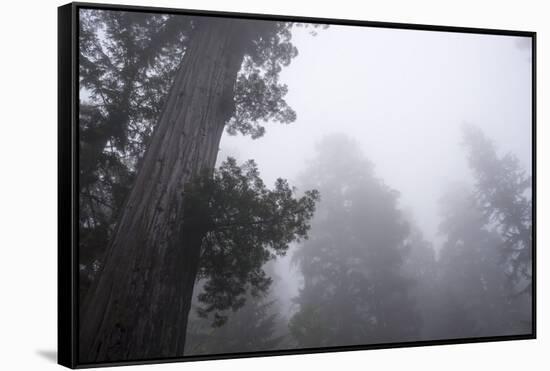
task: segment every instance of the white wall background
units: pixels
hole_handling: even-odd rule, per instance
[[[64,4],[56,0],[20,2],[3,2],[0,26],[1,65],[0,86],[1,102],[0,177],[0,370],[40,370],[59,369],[55,362],[56,336],[56,156],[56,75],[57,51],[56,44],[57,6]],[[546,245],[550,237],[545,227],[550,218],[550,202],[544,190],[550,187],[550,167],[544,165],[550,157],[550,130],[545,126],[549,114],[544,102],[549,102],[550,76],[544,69],[550,62],[550,26],[544,0],[509,1],[505,0],[451,0],[320,1],[279,0],[267,2],[250,0],[168,0],[117,1],[125,4],[307,16],[395,22],[526,30],[538,32],[538,141],[538,237],[538,340],[336,353],[157,365],[144,367],[159,370],[257,370],[334,369],[359,370],[367,369],[446,370],[535,370],[547,368],[550,345],[550,323],[547,319],[549,301]]]

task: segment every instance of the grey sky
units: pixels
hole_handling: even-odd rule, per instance
[[[344,132],[358,140],[365,154],[375,165],[375,173],[390,186],[401,192],[401,208],[411,210],[417,223],[427,238],[435,239],[438,225],[437,202],[448,183],[471,180],[460,141],[460,125],[464,122],[480,126],[502,152],[513,151],[525,167],[530,169],[531,137],[531,47],[529,38],[487,35],[342,26],[331,26],[314,37],[304,28],[293,28],[293,41],[300,53],[280,75],[289,88],[287,102],[297,111],[297,121],[289,125],[266,123],[266,136],[257,140],[246,137],[223,135],[220,158],[230,154],[240,159],[256,158],[263,178],[270,185],[276,177],[288,178],[295,185],[299,173],[314,154],[315,143],[327,133]]]
[[[374,163],[376,175],[401,193],[400,207],[411,214],[426,238],[432,241],[437,250],[443,239],[437,232],[439,223],[438,201],[447,186],[454,182],[472,182],[461,141],[460,126],[464,123],[477,125],[493,140],[501,153],[509,151],[515,153],[529,172],[531,167],[531,39],[518,37],[341,26],[332,26],[312,37],[307,29],[293,28],[293,41],[300,53],[281,74],[281,80],[289,85],[287,101],[297,111],[297,121],[289,125],[267,123],[265,136],[255,141],[248,137],[223,135],[219,161],[231,154],[241,160],[255,158],[263,178],[270,186],[277,177],[286,178],[295,185],[308,160],[314,156],[316,143],[327,134],[337,132],[347,133],[359,141],[366,156]],[[296,309],[289,300],[298,294],[300,275],[290,264],[291,248],[287,257],[276,261],[275,270],[282,279],[272,288],[284,307],[283,314],[289,315]]]

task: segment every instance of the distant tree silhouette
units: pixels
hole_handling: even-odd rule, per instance
[[[468,151],[468,160],[476,181],[475,188],[476,199],[482,210],[488,224],[494,224],[503,241],[501,248],[505,262],[506,271],[514,285],[518,295],[525,294],[531,296],[532,268],[532,178],[522,169],[517,157],[511,153],[498,157],[494,144],[485,136],[481,130],[473,126],[463,126],[464,143]]]
[[[443,220],[439,230],[446,239],[441,249],[438,265],[437,288],[439,299],[438,313],[434,316],[433,337],[440,338],[460,338],[507,335],[521,333],[525,326],[521,323],[522,315],[521,310],[511,299],[512,289],[506,275],[499,248],[503,242],[499,234],[493,229],[487,226],[485,217],[472,192],[465,186],[456,186],[447,192],[440,202]]]
[[[320,190],[321,200],[312,223],[310,238],[299,246],[294,258],[304,277],[304,284],[296,300],[299,309],[290,322],[291,332],[301,347],[315,347],[414,340],[417,336],[421,325],[420,316],[409,293],[413,286],[413,280],[405,277],[404,261],[409,249],[407,238],[411,232],[409,226],[397,205],[398,193],[390,188],[375,176],[372,165],[362,154],[356,142],[343,135],[331,135],[321,141],[317,157],[303,176],[305,185]]]
[[[429,340],[432,336],[435,316],[439,314],[434,307],[434,303],[441,299],[441,293],[437,291],[438,285],[438,262],[436,259],[436,252],[432,242],[428,241],[424,236],[421,230],[415,223],[412,213],[405,213],[409,225],[410,231],[406,239],[407,253],[403,259],[402,270],[405,277],[410,280],[412,284],[408,291],[411,298],[413,298],[413,307],[419,314],[421,318],[421,325],[418,336],[418,340]]]

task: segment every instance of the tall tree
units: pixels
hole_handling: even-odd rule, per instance
[[[193,286],[199,267],[201,243],[208,233],[208,228],[190,231],[189,223],[197,209],[186,207],[185,187],[205,172],[211,174],[215,163],[220,139],[224,128],[259,138],[264,132],[261,122],[265,120],[288,122],[295,120],[295,114],[284,102],[286,87],[278,82],[278,74],[297,53],[290,41],[290,23],[202,17],[177,17],[191,24],[186,37],[185,51],[173,79],[172,84],[138,169],[106,251],[101,271],[93,281],[82,305],[80,320],[80,358],[82,362],[134,359],[141,357],[162,357],[183,355],[185,331]],[[159,338],[153,345],[150,338]],[[304,209],[300,215],[309,215]]]
[[[437,311],[433,318],[431,337],[436,338],[457,338],[510,335],[522,330],[521,317],[517,306],[511,299],[511,287],[507,278],[499,249],[503,241],[498,233],[486,223],[485,217],[471,190],[462,185],[456,185],[445,194],[440,203],[443,220],[440,226],[440,232],[446,238],[440,250],[436,290],[439,300]]]
[[[80,273],[79,288],[81,300],[85,297],[88,287],[101,267],[103,254],[113,231],[116,220],[135,176],[135,170],[147,144],[177,66],[185,49],[190,22],[183,22],[176,17],[132,12],[114,12],[90,10],[82,10],[80,14],[80,25],[79,76],[80,80],[79,155],[79,213],[80,221],[79,254]]]
[[[304,176],[305,184],[320,190],[321,200],[312,223],[310,238],[299,246],[294,258],[304,277],[304,283],[296,299],[299,309],[290,322],[291,332],[301,347],[313,347],[403,341],[415,339],[420,328],[420,317],[409,294],[413,282],[405,277],[403,264],[408,252],[407,238],[410,232],[408,224],[397,206],[398,193],[390,188],[375,176],[372,164],[364,158],[356,142],[343,135],[334,135],[326,138],[319,144],[317,157]]]
[[[421,317],[421,325],[418,335],[418,340],[426,340],[433,339],[432,334],[433,322],[434,316],[439,315],[434,307],[434,303],[440,300],[437,283],[438,262],[436,259],[436,252],[432,243],[425,238],[422,232],[415,222],[412,213],[409,212],[407,218],[410,229],[410,232],[406,240],[407,252],[403,259],[402,271],[405,277],[410,280],[411,286],[408,291],[410,296],[414,299],[412,304]]]
[[[530,297],[532,290],[532,219],[533,215],[532,206],[532,178],[522,168],[517,157],[511,153],[499,156],[494,145],[483,133],[479,128],[472,126],[463,126],[464,143],[467,148],[469,164],[474,174],[475,180],[475,196],[486,218],[486,223],[494,225],[503,239],[502,250],[507,273],[514,285],[518,295],[526,294]]]

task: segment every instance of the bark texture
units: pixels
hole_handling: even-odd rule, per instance
[[[234,110],[233,98],[235,81],[243,59],[249,37],[245,22],[227,19],[207,18],[199,22],[177,73],[154,134],[107,251],[102,271],[92,285],[85,301],[80,305],[80,363],[132,360],[181,356],[184,348],[187,319],[190,307],[194,282],[197,273],[203,230],[189,227],[184,221],[184,185],[201,170],[214,168],[222,133],[226,122]]]

